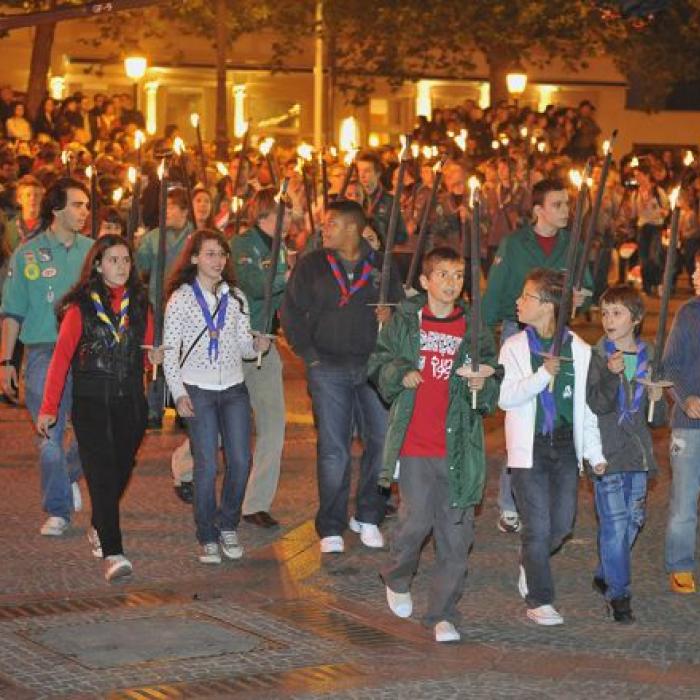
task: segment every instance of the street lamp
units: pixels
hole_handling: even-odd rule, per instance
[[[512,95],[515,103],[516,112],[518,108],[518,99],[525,91],[527,84],[527,76],[522,70],[517,70],[506,74],[506,83],[509,94]]]
[[[148,66],[146,57],[140,56],[135,56],[129,56],[124,59],[124,67],[127,77],[133,81],[133,96],[134,110],[138,109],[138,83],[144,76]]]

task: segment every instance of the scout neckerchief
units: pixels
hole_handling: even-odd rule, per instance
[[[553,392],[549,388],[549,382],[543,390],[538,394],[538,398],[544,417],[542,434],[549,435],[553,433],[556,414],[556,404]],[[526,326],[525,330],[527,335],[528,343],[530,352],[541,357],[543,353],[543,346],[540,337],[532,326]],[[570,335],[569,329],[565,327],[563,336],[562,347],[566,343]]]
[[[126,330],[128,322],[129,296],[129,292],[125,289],[122,295],[119,311],[117,315],[118,321],[117,329],[106,312],[99,294],[95,291],[91,292],[90,297],[93,303],[98,319],[102,321],[110,330],[114,338],[114,344],[119,344]]]
[[[625,389],[624,382],[620,380],[618,391],[618,411],[620,416],[618,420],[619,426],[624,421],[632,422],[632,415],[639,411],[644,391],[644,385],[636,381],[634,386],[631,404],[628,403],[627,393]],[[632,380],[638,380],[646,377],[648,368],[648,349],[646,343],[641,340],[637,342],[637,365],[635,374]],[[606,352],[608,358],[617,351],[615,344],[606,338],[604,344]]]
[[[219,339],[221,331],[224,327],[226,314],[228,303],[228,294],[224,293],[216,316],[216,320],[214,320],[197,279],[195,279],[191,285],[196,299],[202,311],[209,335],[208,357],[212,362],[212,355],[214,360],[218,360],[219,352]]]
[[[364,260],[360,276],[354,280],[349,290],[337,259],[331,251],[327,251],[326,256],[328,263],[340,289],[340,296],[339,307],[343,307],[349,303],[351,297],[358,291],[367,284],[368,280],[373,269],[372,263],[373,253],[370,253]]]
[[[383,189],[381,185],[382,184],[378,184],[374,195],[369,201],[366,214],[368,219],[373,217],[374,210],[382,197],[383,193]]]

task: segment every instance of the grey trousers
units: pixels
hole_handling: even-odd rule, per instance
[[[463,593],[467,570],[467,558],[474,539],[474,507],[461,510],[450,508],[447,459],[443,458],[415,457],[402,457],[400,461],[399,485],[400,501],[397,527],[393,535],[390,550],[391,560],[381,571],[381,577],[391,590],[401,593],[408,592],[418,567],[421,550],[426,539],[432,530],[436,547],[436,560],[430,588],[428,607],[424,622],[432,626],[441,621],[448,621],[456,624],[461,620],[457,605]]]
[[[262,511],[269,512],[277,490],[285,432],[285,405],[281,358],[274,342],[269,351],[262,359],[261,369],[257,369],[256,361],[243,363],[244,378],[249,394],[255,422],[255,443],[252,467],[249,478],[243,508],[243,514],[247,515]]]

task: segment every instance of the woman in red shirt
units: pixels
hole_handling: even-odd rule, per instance
[[[145,432],[147,411],[143,385],[144,360],[142,346],[152,343],[153,330],[146,293],[136,271],[130,244],[121,236],[110,234],[98,239],[86,257],[80,280],[58,304],[59,333],[49,369],[37,426],[39,433],[46,436],[55,421],[62,393],[72,376],[72,420],[92,504],[92,527],[88,534],[94,556],[103,558],[105,579],[109,581],[132,574],[132,566],[123,551],[119,518],[119,503],[131,476],[137,451]],[[163,348],[149,351],[150,362],[162,362]]]

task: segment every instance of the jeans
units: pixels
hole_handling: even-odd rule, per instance
[[[647,473],[642,471],[634,471],[605,475],[594,479],[594,495],[599,524],[598,535],[599,563],[596,573],[597,577],[603,579],[607,585],[606,598],[612,600],[630,596],[631,568],[631,550],[645,519],[645,507],[647,484]]]
[[[388,413],[374,388],[368,383],[365,367],[339,367],[320,364],[308,368],[308,382],[317,429],[317,476],[319,496],[319,508],[315,523],[317,532],[321,538],[334,535],[341,535],[347,526],[351,470],[351,445],[354,409],[359,411],[358,424],[362,426],[363,452],[361,460],[355,516],[359,522],[379,524],[385,515],[385,498],[380,494],[377,486],[387,425]]]
[[[432,531],[436,547],[436,560],[433,568],[425,623],[431,626],[445,620],[457,625],[461,618],[457,605],[462,596],[467,574],[467,558],[474,539],[474,506],[462,510],[450,507],[448,463],[446,457],[403,457],[400,461],[399,487],[401,496],[397,526],[391,542],[391,559],[381,571],[382,579],[391,590],[401,593],[408,592],[419,563],[420,555],[426,539]]]
[[[553,603],[554,589],[549,558],[562,544],[573,528],[577,502],[578,467],[571,430],[556,431],[553,437],[539,435],[535,436],[532,469],[512,469],[512,483],[516,501],[522,521],[521,541],[522,545],[522,564],[525,569],[528,588],[527,604],[530,609]]]
[[[700,492],[700,430],[673,428],[670,447],[672,479],[665,547],[665,565],[668,572],[694,571],[695,566],[698,496]]]
[[[517,510],[513,496],[513,492],[511,480],[511,471],[505,464],[501,471],[499,481],[499,492],[497,501],[501,512],[517,512]],[[504,320],[502,325],[500,341],[501,348],[506,340],[522,330],[516,321]]]
[[[197,540],[201,544],[217,542],[221,531],[235,530],[238,525],[249,471],[251,418],[249,396],[245,384],[241,383],[224,390],[209,390],[190,385],[185,386],[194,408],[194,417],[186,419],[194,461],[193,481],[194,485],[194,516]],[[225,461],[225,467],[220,502],[217,509],[216,494],[216,479],[220,434],[222,439]]]
[[[280,467],[285,435],[285,402],[281,358],[274,343],[264,357],[259,370],[255,361],[244,362],[243,367],[245,384],[249,392],[255,423],[255,444],[253,456],[253,464],[248,483],[242,512],[247,515],[269,510],[276,493],[280,474]]]
[[[66,380],[56,422],[49,432],[50,438],[38,438],[40,456],[42,508],[48,515],[61,517],[70,521],[70,512],[73,507],[71,484],[79,478],[82,473],[76,440],[72,439],[66,448],[64,444],[64,435],[68,416],[70,415],[72,400],[72,379],[69,372]],[[53,345],[28,346],[25,374],[26,403],[35,424],[40,411],[47,372],[53,350]]]
[[[75,397],[73,402],[72,417],[92,507],[91,523],[98,533],[104,557],[123,554],[122,538],[120,524],[120,502],[129,482],[134,467],[136,455],[146,429],[147,407],[143,392],[131,396],[113,397]]]

